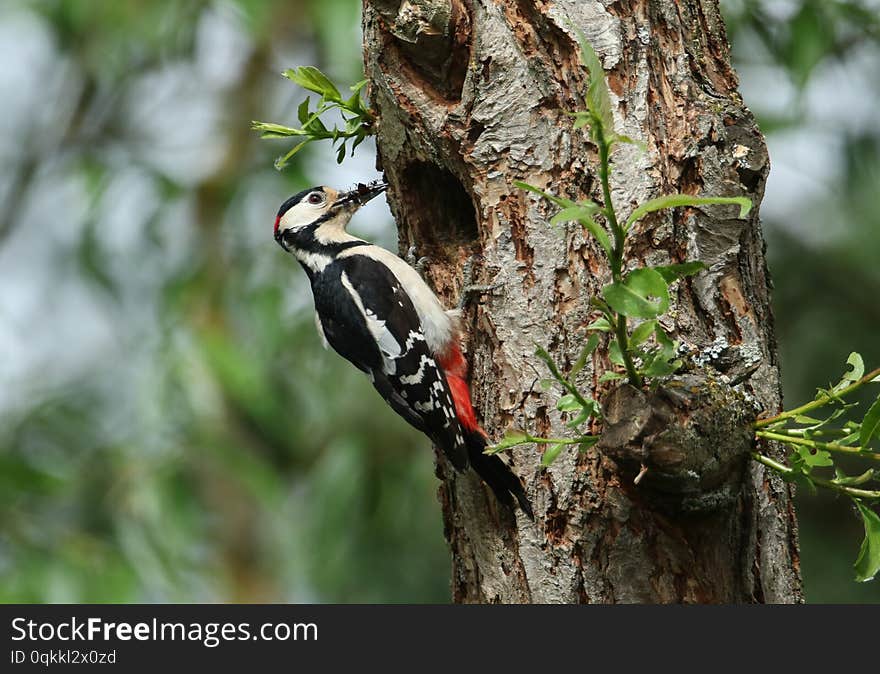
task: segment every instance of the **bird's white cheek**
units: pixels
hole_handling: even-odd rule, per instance
[[[312,224],[322,216],[326,212],[326,207],[322,206],[316,206],[309,204],[299,204],[287,212],[281,220],[281,224],[284,229],[293,230]]]

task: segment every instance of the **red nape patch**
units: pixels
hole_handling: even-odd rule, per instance
[[[274,225],[274,235],[277,236],[280,224],[280,222],[281,216],[277,216]]]

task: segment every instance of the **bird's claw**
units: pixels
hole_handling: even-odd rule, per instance
[[[424,277],[425,270],[430,259],[426,256],[419,257],[417,254],[417,248],[415,245],[411,245],[407,251],[405,256],[405,260],[410,266],[416,270],[419,275]]]
[[[502,287],[503,284],[476,284],[472,283],[474,276],[474,262],[478,256],[473,254],[465,263],[463,267],[462,274],[465,280],[465,284],[461,290],[457,307],[458,310],[463,310],[474,296],[485,293],[490,293],[496,289]]]
[[[460,310],[464,309],[474,296],[485,293],[489,293],[503,286],[503,284],[499,283],[498,284],[482,285],[475,284],[464,286],[461,291],[457,307]]]

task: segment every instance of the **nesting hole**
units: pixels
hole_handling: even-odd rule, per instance
[[[452,247],[473,244],[478,238],[477,220],[472,199],[460,181],[449,171],[431,163],[419,162],[411,165],[405,170],[402,177],[401,204],[405,221],[422,254],[446,253]]]

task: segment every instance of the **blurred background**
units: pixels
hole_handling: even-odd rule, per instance
[[[347,185],[377,177],[369,144],[338,168],[328,147],[315,143],[281,174],[272,167],[285,141],[261,141],[248,129],[251,119],[291,123],[302,92],[278,75],[285,68],[313,63],[343,87],[362,78],[358,0],[0,0],[0,454],[0,602],[267,601],[300,602],[447,602],[449,568],[428,443],[382,404],[364,377],[318,343],[305,276],[279,251],[270,234],[276,208],[290,194],[312,184]],[[786,397],[791,404],[812,397],[814,388],[838,378],[849,351],[860,350],[869,366],[880,363],[880,208],[880,3],[875,0],[731,0],[723,2],[745,99],[766,131],[773,165],[762,210],[772,274]],[[862,526],[843,500],[803,496],[798,499],[804,576],[808,601],[880,602],[880,585],[851,582]],[[386,206],[376,202],[356,217],[352,230],[393,250],[397,236]]]

